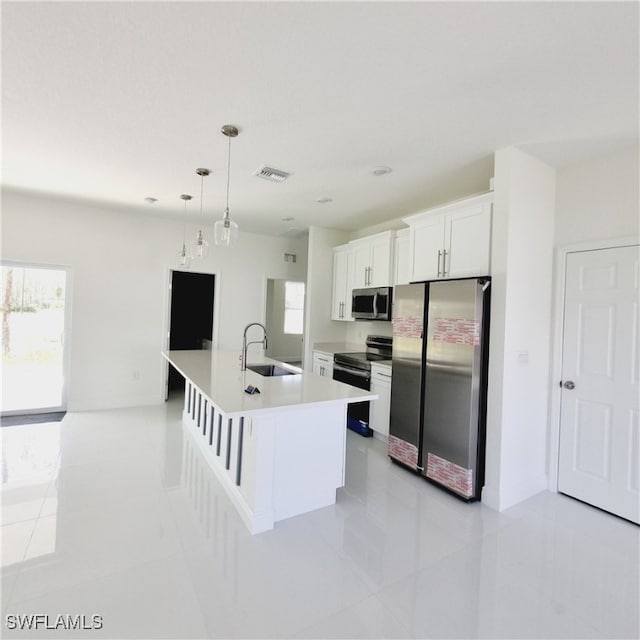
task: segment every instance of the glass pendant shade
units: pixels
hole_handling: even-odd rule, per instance
[[[185,268],[189,268],[191,263],[191,257],[187,250],[186,243],[183,242],[181,250],[178,253],[178,266]]]
[[[193,245],[193,253],[194,257],[200,259],[205,258],[208,254],[209,243],[205,240],[203,234],[202,230],[199,230]]]
[[[238,224],[228,218],[228,210],[226,210],[224,218],[216,221],[214,227],[214,234],[215,244],[227,246],[234,244],[238,240],[239,229]]]

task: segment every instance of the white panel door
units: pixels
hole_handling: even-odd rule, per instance
[[[639,410],[638,289],[640,253],[638,246],[568,253],[566,268],[565,311],[563,334],[562,389],[558,490],[636,523],[640,522]]]

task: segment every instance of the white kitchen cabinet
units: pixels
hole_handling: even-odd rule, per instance
[[[351,314],[353,267],[353,249],[351,244],[337,246],[333,248],[333,284],[332,293],[331,316],[332,320],[353,321]]]
[[[391,385],[392,375],[390,366],[378,365],[372,362],[371,375],[371,391],[379,396],[377,400],[371,401],[370,408],[369,426],[376,432],[388,438],[389,430],[391,390]]]
[[[406,228],[396,232],[394,243],[394,270],[393,285],[400,285],[407,284],[410,282],[411,270],[411,266],[409,256],[410,229]]]
[[[353,288],[380,287],[391,286],[393,282],[392,275],[393,241],[395,232],[389,231],[351,241],[353,253]]]
[[[323,352],[313,351],[313,357],[312,372],[315,374],[332,379],[333,379],[333,355]]]
[[[472,277],[490,274],[491,220],[493,193],[477,196],[419,213],[402,220],[410,227],[409,240],[410,281],[432,280],[444,278]]]

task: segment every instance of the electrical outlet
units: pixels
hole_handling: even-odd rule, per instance
[[[140,371],[138,370],[134,370],[132,373],[132,381],[139,381],[140,379]]]

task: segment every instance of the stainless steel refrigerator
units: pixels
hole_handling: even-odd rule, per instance
[[[404,465],[466,500],[479,500],[484,480],[484,463],[490,279],[486,277],[460,280],[437,281],[394,287],[393,320],[393,349],[389,457]]]

